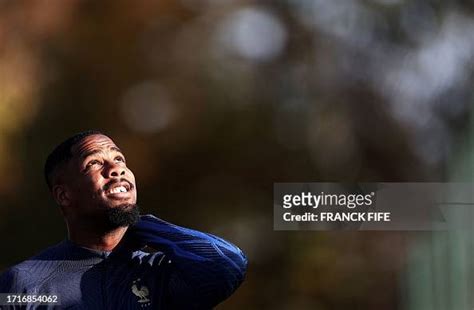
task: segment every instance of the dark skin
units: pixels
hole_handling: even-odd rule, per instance
[[[52,193],[55,200],[60,206],[68,228],[69,239],[80,246],[101,251],[110,251],[114,249],[127,231],[128,227],[111,228],[104,224],[104,215],[108,208],[130,208],[135,207],[137,197],[134,174],[126,165],[125,156],[109,137],[102,135],[92,135],[86,137],[71,149],[73,158],[59,168],[53,179]]]

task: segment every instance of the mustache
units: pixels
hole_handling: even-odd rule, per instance
[[[118,183],[120,183],[125,182],[129,184],[130,190],[134,188],[134,185],[129,181],[125,178],[122,178],[118,179],[114,179],[109,182],[103,186],[102,190],[100,191],[104,192],[107,191],[110,187]]]

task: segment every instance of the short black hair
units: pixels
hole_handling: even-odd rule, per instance
[[[88,136],[93,135],[106,135],[98,130],[88,130],[86,131],[80,132],[68,138],[55,147],[53,151],[49,154],[45,162],[44,169],[44,176],[47,184],[50,190],[52,189],[53,181],[53,175],[58,166],[66,162],[71,159],[73,154],[71,152],[71,148]]]

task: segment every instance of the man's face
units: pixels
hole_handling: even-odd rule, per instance
[[[99,217],[113,209],[127,209],[136,208],[136,204],[137,196],[135,184],[135,177],[131,170],[127,168],[125,157],[120,150],[111,139],[103,135],[92,135],[86,137],[71,149],[73,157],[68,164],[67,170],[69,174],[67,183],[69,188],[70,202],[71,206],[75,208],[75,213],[86,216],[93,217],[97,216]]]

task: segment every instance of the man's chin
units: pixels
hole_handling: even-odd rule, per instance
[[[131,226],[137,223],[139,219],[139,207],[135,204],[124,203],[113,206],[109,206],[106,210],[106,223],[109,228],[113,229],[121,227]]]

